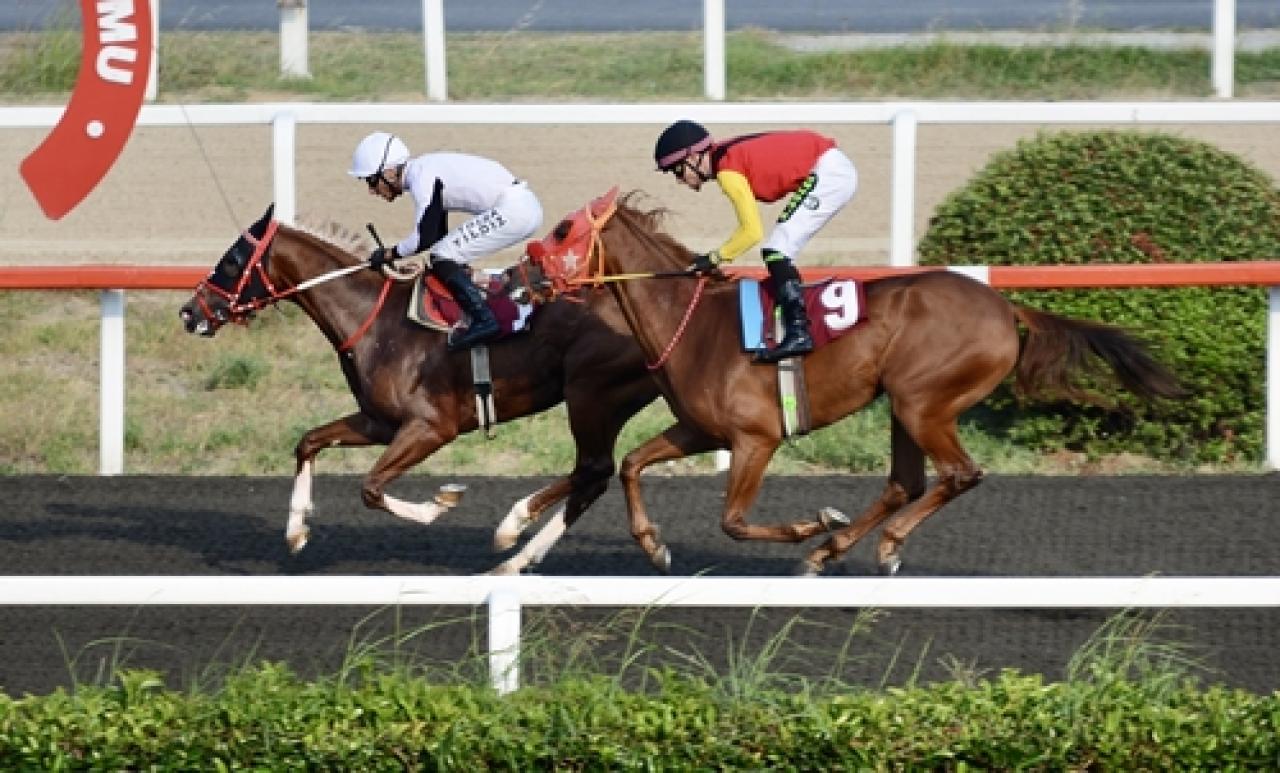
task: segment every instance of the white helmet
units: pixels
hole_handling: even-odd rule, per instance
[[[407,147],[401,139],[387,132],[379,131],[370,134],[360,141],[353,154],[351,167],[348,172],[352,177],[365,178],[380,173],[383,169],[400,165],[408,161],[410,155]]]

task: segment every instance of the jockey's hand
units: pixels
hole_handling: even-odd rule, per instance
[[[694,260],[686,269],[690,273],[698,275],[705,275],[710,274],[717,270],[720,263],[720,255],[716,252],[697,255]]]
[[[381,271],[384,267],[395,268],[395,260],[399,257],[394,246],[389,248],[381,247],[374,249],[368,260],[368,267],[376,271]]]

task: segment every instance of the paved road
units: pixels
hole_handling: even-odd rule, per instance
[[[1211,26],[1213,0],[969,0],[917,0],[907,3],[884,3],[879,0],[815,0],[785,4],[770,0],[734,0],[726,3],[726,24],[732,29],[751,26],[790,32],[914,32],[944,30],[1031,30],[1072,26],[1125,31],[1160,29],[1203,30]],[[578,0],[445,0],[445,27],[460,31],[526,29],[540,31],[686,30],[701,28],[703,4],[686,0],[654,0],[642,3],[583,3]],[[279,13],[271,0],[161,0],[161,29],[277,29]],[[416,0],[308,0],[309,19],[312,29],[368,28],[379,29],[420,29],[422,4]],[[8,0],[0,6],[0,30],[36,29],[64,17],[76,5],[65,0]],[[1237,0],[1237,25],[1242,29],[1280,27],[1280,4],[1272,0]]]
[[[542,482],[528,479],[472,479],[462,507],[428,529],[363,510],[353,477],[321,477],[317,482],[313,543],[296,559],[283,550],[282,532],[290,481],[282,478],[60,477],[0,477],[0,564],[8,574],[153,575],[469,574],[486,570],[497,560],[488,549],[491,531],[510,503]],[[1280,574],[1279,475],[1242,477],[1031,478],[994,476],[924,526],[906,546],[904,574],[933,576],[1267,576]],[[241,659],[286,660],[303,674],[333,673],[355,642],[431,626],[430,631],[404,643],[402,654],[451,663],[484,646],[483,627],[466,608],[375,610],[352,608],[0,608],[0,689],[17,696],[93,679],[113,662],[163,669],[171,686],[184,686]],[[798,615],[810,624],[797,626],[772,669],[819,677],[834,672],[849,681],[870,685],[947,677],[950,662],[987,675],[1007,666],[1061,680],[1069,660],[1110,615],[1099,610],[893,610],[855,632],[860,612],[854,598],[846,610],[651,610],[637,635],[654,648],[642,660],[688,665],[687,655],[723,669],[735,649],[750,657]],[[771,576],[788,574],[801,551],[797,546],[731,542],[715,524],[724,477],[664,478],[646,478],[648,504],[674,553],[674,575]],[[1170,611],[1164,639],[1190,644],[1212,670],[1204,678],[1264,692],[1280,688],[1280,609]],[[625,576],[653,574],[625,528],[621,496],[615,485],[540,567],[545,575]],[[611,618],[634,610],[527,610],[526,636],[535,655],[551,641],[589,643],[582,651],[609,669],[624,650],[628,628]],[[769,478],[752,520],[773,522],[831,505],[851,509],[871,499],[882,484],[876,477]],[[872,543],[857,546],[835,574],[864,575],[873,572]],[[394,490],[397,495],[424,499],[443,481],[415,475]]]

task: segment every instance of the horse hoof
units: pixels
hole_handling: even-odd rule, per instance
[[[309,534],[309,529],[305,529],[295,534],[287,536],[287,540],[289,551],[291,555],[296,555],[301,552],[308,542]]]
[[[818,514],[818,520],[822,525],[826,531],[830,532],[840,528],[848,526],[851,522],[848,516],[836,508],[830,507],[823,507]]]
[[[504,552],[514,546],[518,539],[518,533],[499,531],[495,533],[493,541],[493,548],[494,552]]]
[[[672,561],[670,549],[664,545],[650,555],[651,562],[658,571],[665,575],[670,573]]]
[[[793,573],[794,576],[803,577],[815,577],[820,576],[822,569],[822,565],[808,559],[802,560]]]
[[[897,574],[901,565],[901,559],[896,556],[891,557],[891,558],[881,561],[879,565],[879,571],[882,576],[893,576]]]
[[[435,502],[445,508],[451,508],[456,506],[460,501],[467,488],[465,484],[449,483],[440,486],[434,498]]]
[[[515,576],[520,574],[520,570],[509,561],[502,563],[484,574],[491,576]]]

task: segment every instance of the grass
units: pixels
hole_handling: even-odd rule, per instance
[[[1212,94],[1209,53],[1201,51],[1160,51],[1131,47],[1084,47],[1009,48],[940,42],[921,47],[817,52],[792,51],[767,30],[730,31],[726,40],[727,98],[737,100],[1037,99],[1041,100],[1202,98]],[[570,100],[620,102],[701,100],[702,96],[702,41],[700,33],[606,33],[552,34],[525,32],[449,34],[447,40],[448,88],[452,101]],[[312,32],[308,40],[309,78],[281,78],[277,34],[246,32],[196,32],[176,30],[160,34],[160,102],[215,102],[274,99],[361,101],[421,101],[424,91],[422,36],[408,33]],[[78,70],[79,31],[56,27],[51,30],[0,35],[0,92],[8,101],[47,101],[69,94]],[[1236,54],[1236,76],[1238,97],[1265,98],[1280,94],[1280,49]]]

